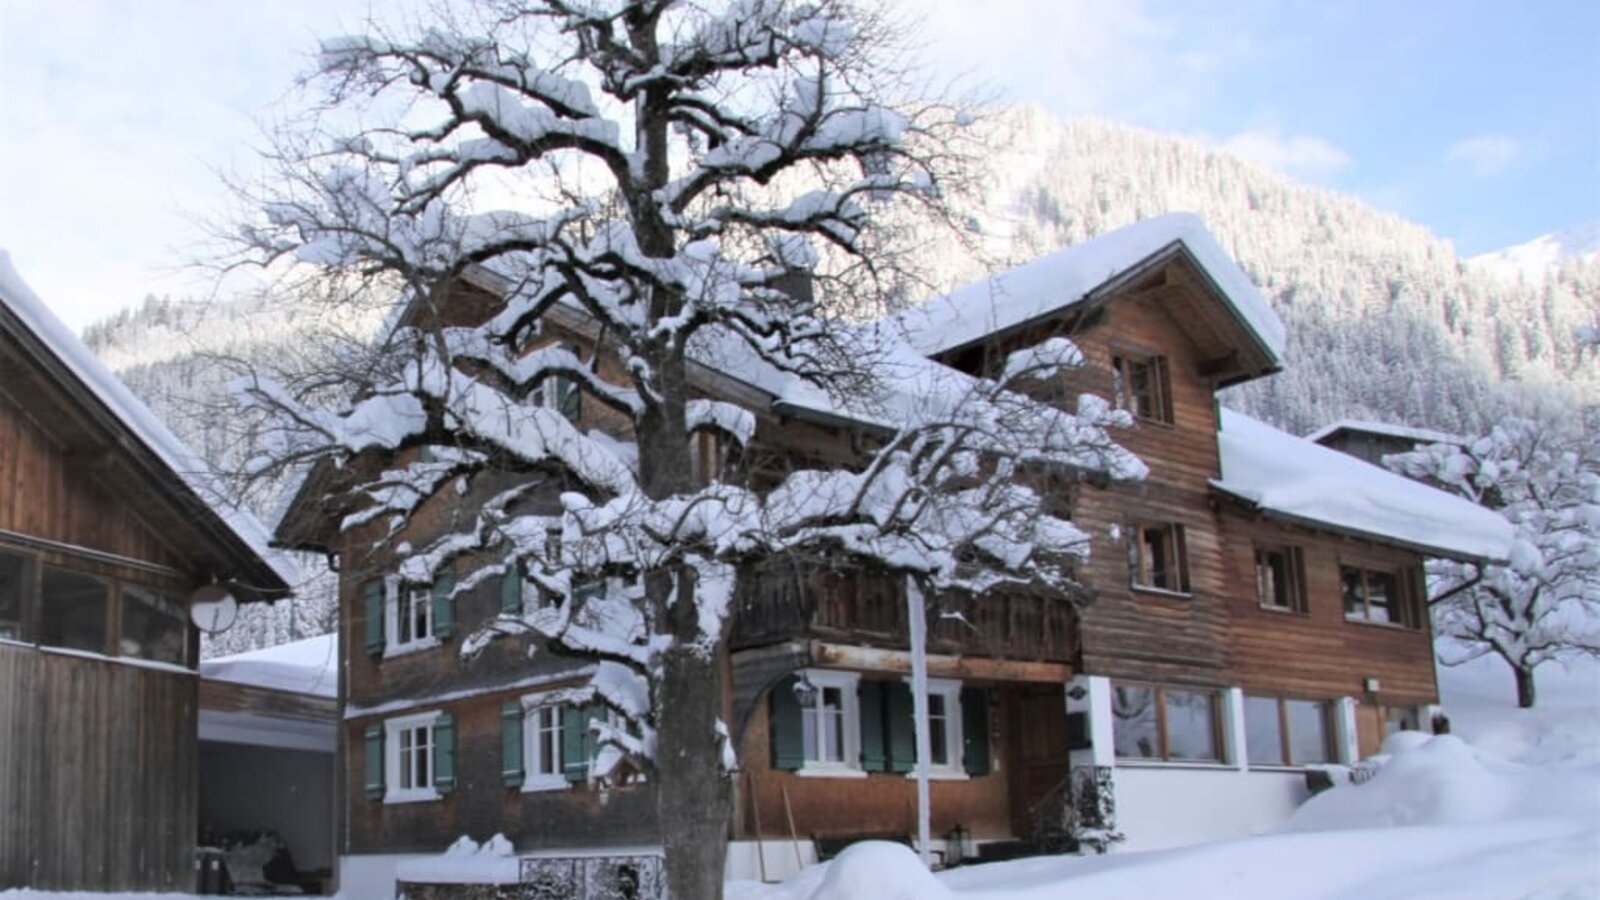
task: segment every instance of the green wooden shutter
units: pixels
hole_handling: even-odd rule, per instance
[[[366,584],[364,590],[365,628],[365,647],[368,654],[374,656],[382,655],[385,648],[385,608],[386,594],[384,581],[376,580]]]
[[[581,418],[582,410],[582,391],[577,380],[566,376],[557,376],[553,381],[555,407],[558,412],[572,423],[577,424]],[[577,356],[581,349],[575,344],[563,344],[562,348]]]
[[[963,743],[963,767],[968,775],[978,776],[988,774],[991,768],[988,708],[988,692],[982,688],[962,688],[960,695]]]
[[[794,690],[797,680],[793,675],[781,679],[771,690],[769,696],[770,722],[769,726],[772,763],[773,768],[792,771],[800,769],[804,763],[804,745],[802,725],[802,710]]]
[[[890,771],[898,773],[910,772],[915,768],[916,756],[912,693],[908,684],[898,681],[884,683],[885,707],[885,719],[888,742],[888,763]]]
[[[859,730],[861,750],[861,767],[869,772],[883,772],[888,770],[888,754],[885,740],[884,681],[863,680],[859,688]]]
[[[450,637],[453,630],[454,599],[453,594],[456,580],[453,568],[446,568],[436,573],[436,579],[432,587],[433,636],[442,639]]]
[[[513,565],[502,578],[500,593],[500,610],[503,615],[521,615],[523,611],[522,602],[522,580],[517,569]]]
[[[434,787],[439,794],[447,794],[453,791],[456,785],[455,751],[456,747],[456,729],[453,716],[445,712],[437,718],[433,726],[434,754]]]
[[[520,787],[524,782],[525,777],[524,758],[524,728],[525,714],[520,701],[510,700],[503,703],[501,717],[502,783],[508,787]]]
[[[567,781],[574,784],[584,782],[588,776],[588,760],[586,750],[589,739],[588,717],[586,708],[567,705],[561,708],[562,722],[562,750],[565,776]]]
[[[385,755],[384,743],[385,735],[383,724],[368,725],[365,731],[365,762],[364,777],[366,794],[369,799],[376,800],[383,798],[385,791],[384,763]]]

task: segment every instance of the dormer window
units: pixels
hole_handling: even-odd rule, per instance
[[[1122,352],[1113,357],[1114,395],[1119,408],[1127,410],[1141,419],[1171,424],[1173,420],[1166,359],[1159,355]]]

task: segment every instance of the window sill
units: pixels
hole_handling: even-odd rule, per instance
[[[522,793],[539,793],[571,790],[572,784],[564,776],[554,775],[540,775],[526,778],[521,788]]]
[[[929,771],[929,780],[934,781],[970,781],[972,777],[963,771],[947,769],[943,770],[935,769]],[[905,779],[914,780],[918,777],[914,770],[905,774]]]
[[[1219,761],[1152,760],[1116,758],[1115,768],[1141,768],[1171,770],[1215,771],[1238,771],[1238,767]]]
[[[1277,615],[1287,615],[1298,616],[1304,618],[1309,618],[1309,610],[1258,603],[1258,610]]]
[[[1191,591],[1177,591],[1151,586],[1136,584],[1130,584],[1131,591],[1142,594],[1147,594],[1163,598],[1189,600],[1193,599],[1194,595]]]
[[[1347,614],[1344,618],[1345,623],[1367,627],[1378,628],[1405,633],[1422,635],[1425,630],[1420,627],[1414,627],[1398,623],[1378,621],[1362,617],[1351,616]]]
[[[391,789],[386,792],[383,801],[385,805],[394,805],[435,801],[441,799],[441,795],[434,789],[411,789],[407,790]]]
[[[867,777],[868,773],[862,769],[847,767],[842,765],[830,766],[812,764],[796,770],[794,774],[801,777],[816,778],[837,778],[858,779]]]
[[[440,647],[442,642],[436,638],[428,638],[405,644],[390,644],[386,645],[382,658],[387,659],[404,656]]]
[[[1327,763],[1282,764],[1252,764],[1248,765],[1248,771],[1271,774],[1303,774],[1311,769],[1324,768],[1333,764]]]

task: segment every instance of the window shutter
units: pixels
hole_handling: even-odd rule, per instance
[[[510,700],[503,702],[501,716],[502,783],[508,787],[520,787],[524,782],[525,773],[524,764],[524,728],[525,714],[520,701]]]
[[[368,654],[374,656],[381,655],[385,648],[386,596],[386,586],[390,580],[368,582],[365,587],[365,647]]]
[[[504,615],[519,615],[523,612],[522,599],[522,582],[520,575],[515,566],[510,566],[501,583],[500,598],[500,612]]]
[[[800,769],[804,763],[804,747],[802,719],[802,709],[794,691],[797,679],[791,675],[780,680],[769,693],[770,743],[773,768],[792,771]]]
[[[440,715],[433,724],[434,756],[434,785],[439,794],[448,794],[455,788],[456,782],[455,760],[456,730],[453,716],[446,713]]]
[[[963,764],[966,774],[974,776],[987,775],[990,771],[990,740],[988,710],[988,691],[971,687],[962,689],[960,696],[963,743]]]
[[[382,723],[367,726],[365,733],[365,764],[364,775],[366,795],[371,800],[382,799],[385,793],[384,763],[385,755],[385,733]]]
[[[861,766],[865,772],[883,772],[888,770],[888,758],[884,730],[884,682],[865,680],[859,684],[859,731],[861,751]]]
[[[436,573],[436,579],[432,587],[433,636],[440,639],[448,638],[453,632],[454,590],[456,580],[453,568],[447,568]]]
[[[566,780],[570,783],[581,783],[587,779],[589,770],[589,761],[587,753],[589,725],[589,717],[586,709],[568,705],[561,708],[562,722],[562,750]]]
[[[884,683],[886,732],[888,737],[888,762],[890,771],[898,773],[911,772],[915,767],[915,737],[912,693],[909,685],[903,682],[896,681]]]

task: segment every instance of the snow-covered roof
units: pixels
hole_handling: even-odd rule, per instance
[[[297,567],[287,556],[269,545],[269,533],[251,512],[220,500],[225,496],[208,465],[192,453],[130,389],[104,366],[89,350],[46,306],[14,269],[9,254],[0,247],[0,304],[10,310],[36,339],[152,453],[214,511],[228,528],[289,587],[300,581]]]
[[[1243,322],[1274,360],[1281,357],[1286,340],[1285,326],[1249,278],[1210,234],[1199,217],[1189,213],[1174,213],[1146,219],[932,299],[898,317],[910,341],[919,351],[931,355],[971,343],[986,336],[1073,307],[1101,286],[1139,268],[1144,263],[1175,244],[1183,245]]]
[[[1320,443],[1326,438],[1340,431],[1354,431],[1387,436],[1422,444],[1447,443],[1460,445],[1466,442],[1461,436],[1434,430],[1379,422],[1351,419],[1341,419],[1325,426],[1306,436],[1307,440]]]
[[[1508,558],[1514,534],[1508,520],[1483,507],[1311,441],[1288,434],[1242,413],[1222,408],[1218,437],[1222,477],[1211,482],[1215,487],[1282,518],[1351,533],[1388,543],[1397,543],[1445,557],[1502,560]]]
[[[266,648],[202,661],[199,667],[201,678],[323,697],[335,697],[337,690],[338,655],[337,634],[328,634]]]

